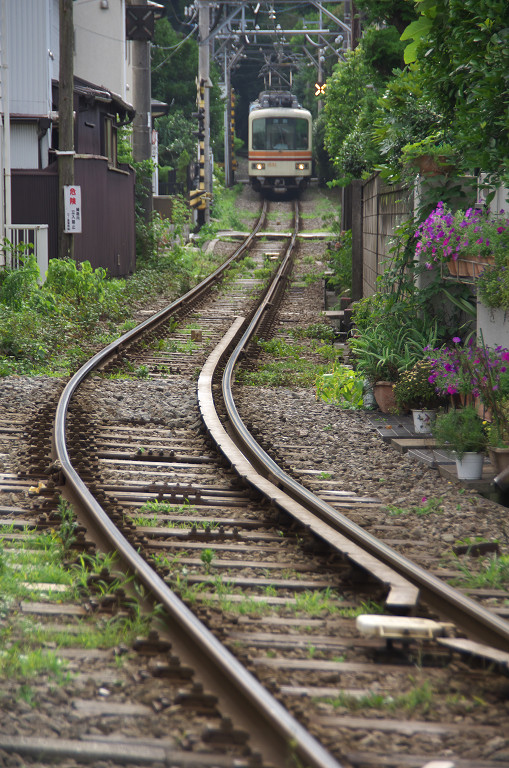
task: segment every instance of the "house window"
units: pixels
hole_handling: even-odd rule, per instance
[[[108,159],[109,166],[117,167],[117,131],[114,119],[111,115],[105,118],[105,133],[104,131],[105,143],[104,152]]]

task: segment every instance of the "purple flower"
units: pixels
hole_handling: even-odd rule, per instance
[[[461,343],[461,338],[457,336],[456,336],[451,340],[456,344]]]

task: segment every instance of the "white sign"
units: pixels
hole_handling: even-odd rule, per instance
[[[64,232],[69,233],[81,233],[81,186],[64,186],[64,199],[65,221]]]

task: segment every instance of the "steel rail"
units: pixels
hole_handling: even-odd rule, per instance
[[[200,673],[230,704],[232,718],[239,714],[242,708],[244,717],[266,761],[275,765],[287,765],[296,755],[307,768],[341,768],[340,764],[328,754],[216,638],[197,618],[141,556],[118,529],[89,490],[72,465],[66,443],[66,424],[71,399],[84,379],[112,356],[147,330],[170,318],[176,309],[208,287],[212,278],[226,269],[225,264],[197,287],[126,334],[95,355],[75,373],[66,386],[57,406],[53,435],[53,452],[65,477],[65,493],[86,512],[101,535],[118,554],[124,564],[141,582],[155,601],[164,607],[169,617],[167,621],[181,648],[185,648]],[[248,239],[226,263],[226,267],[246,248],[260,228],[266,209],[265,202],[262,216]],[[221,342],[221,355],[225,346],[232,343],[237,326]]]
[[[267,210],[267,202],[264,198],[261,212],[258,220],[250,233],[228,259],[202,281],[169,305],[153,315],[117,339],[98,353],[80,368],[70,381],[69,385],[73,384],[73,392],[92,370],[98,367],[108,359],[123,351],[128,345],[144,334],[146,330],[153,329],[167,321],[177,312],[188,305],[192,306],[214,283],[218,282],[233,262],[237,260],[250,245],[260,230],[265,219]]]
[[[239,415],[232,393],[235,366],[247,353],[247,348],[256,333],[258,314],[264,310],[260,309],[242,335],[225,366],[222,379],[222,394],[229,421],[229,433],[236,444],[260,474],[272,483],[272,503],[279,504],[277,489],[283,489],[290,497],[317,516],[334,531],[338,532],[399,574],[419,590],[424,600],[449,621],[454,621],[461,630],[474,639],[502,651],[509,652],[509,623],[396,551],[353,522],[299,483],[276,464],[252,436]],[[264,494],[263,484],[244,472],[242,477]]]

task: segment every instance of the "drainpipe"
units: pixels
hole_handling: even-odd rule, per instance
[[[11,176],[10,153],[10,120],[9,87],[8,42],[7,26],[8,22],[7,13],[7,0],[1,0],[1,31],[0,66],[1,70],[0,83],[0,92],[2,129],[2,142],[0,164],[0,205],[0,237],[9,236],[12,216],[11,207]]]

